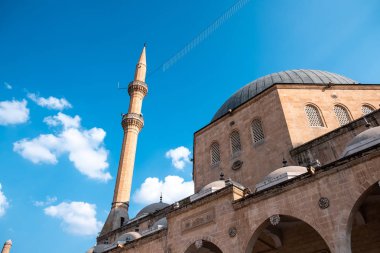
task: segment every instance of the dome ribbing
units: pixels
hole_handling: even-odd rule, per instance
[[[261,92],[275,84],[281,83],[292,84],[327,84],[331,83],[336,84],[357,84],[359,83],[351,79],[338,74],[332,73],[326,71],[314,70],[304,70],[300,69],[298,70],[291,70],[270,74],[263,77],[259,78],[243,87],[231,96],[220,108],[215,114],[211,121],[213,121],[219,118],[225,114],[241,105]]]

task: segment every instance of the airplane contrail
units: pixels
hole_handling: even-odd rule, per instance
[[[206,39],[213,33],[222,25],[229,19],[237,13],[243,7],[251,1],[249,0],[239,0],[233,5],[229,8],[211,24],[200,33],[188,43],[180,50],[162,64],[151,73],[149,74],[151,75],[160,70],[164,72],[170,68],[191,51],[195,48]]]

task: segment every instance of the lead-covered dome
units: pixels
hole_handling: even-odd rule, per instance
[[[380,143],[380,126],[378,126],[366,130],[359,134],[350,141],[342,154],[342,157],[344,157],[358,152],[371,147]]]
[[[159,201],[161,202],[151,204],[147,206],[140,210],[136,216],[137,218],[142,216],[151,214],[168,206],[170,205],[166,203]]]
[[[291,70],[270,74],[263,77],[259,78],[248,84],[240,89],[229,98],[220,108],[215,114],[211,121],[213,121],[219,118],[225,114],[231,109],[232,110],[236,108],[250,99],[254,97],[261,92],[266,89],[277,83],[296,84],[327,84],[331,83],[336,84],[358,84],[357,82],[351,79],[338,74],[333,73],[325,71],[315,70],[304,70],[301,69],[297,70]]]
[[[265,177],[260,183],[256,184],[256,191],[260,191],[288,180],[308,172],[306,167],[296,166],[287,166],[278,169],[272,172]]]

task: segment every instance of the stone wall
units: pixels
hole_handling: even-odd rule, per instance
[[[364,236],[380,231],[380,224],[377,217],[378,209],[369,208],[365,213],[368,223],[358,228],[354,222],[355,212],[360,207],[363,196],[371,187],[380,187],[378,183],[380,179],[380,144],[371,151],[359,153],[354,157],[332,163],[317,170],[316,175],[305,174],[264,191],[248,195],[238,200],[233,199],[233,186],[227,187],[204,198],[171,211],[168,215],[168,232],[162,231],[160,236],[143,238],[124,246],[116,252],[165,253],[183,253],[198,240],[209,241],[216,245],[222,252],[251,253],[257,239],[268,224],[268,219],[272,216],[277,214],[299,220],[299,229],[289,229],[285,220],[280,221],[282,232],[283,247],[278,252],[304,252],[308,253],[323,252],[325,246],[333,253],[349,253],[376,252],[379,239],[374,235],[370,243],[366,243]],[[329,205],[320,207],[319,202],[322,196],[329,200]],[[352,233],[355,250],[351,251],[351,235]],[[231,228],[236,228],[236,233],[230,234]],[[379,203],[377,195],[374,202]],[[141,242],[146,239],[146,243]]]
[[[242,105],[229,114],[212,123],[195,133],[194,138],[194,179],[196,192],[209,183],[218,179],[221,171],[228,177],[252,189],[268,174],[282,166],[282,158],[286,159],[289,165],[298,165],[298,157],[290,156],[289,151],[311,140],[326,134],[336,129],[341,128],[334,112],[334,105],[342,105],[348,109],[351,118],[355,120],[363,116],[361,108],[362,104],[368,104],[378,109],[380,98],[380,86],[370,85],[335,85],[328,88],[324,85],[299,85],[279,84],[272,87]],[[335,134],[319,153],[333,153],[329,161],[337,160],[347,142],[358,133],[348,126],[346,138],[335,139]],[[305,105],[310,104],[319,107],[325,127],[310,127],[305,111]],[[265,136],[264,142],[254,144],[252,140],[251,124],[253,120],[257,118],[261,119]],[[230,133],[235,130],[239,130],[242,148],[241,154],[232,158],[230,143]],[[210,147],[215,140],[220,144],[221,162],[215,166],[211,166]],[[239,170],[232,170],[233,164],[237,161],[244,162]]]
[[[282,160],[284,155],[287,160],[291,160],[288,152],[291,148],[291,142],[287,130],[277,91],[275,88],[271,88],[262,94],[256,97],[240,108],[236,109],[232,114],[228,115],[197,132],[194,137],[194,172],[195,192],[199,191],[202,187],[211,182],[219,179],[219,175],[222,170],[226,177],[229,177],[236,181],[253,190],[256,183],[260,181],[268,174],[272,171],[282,166]],[[252,139],[251,124],[254,119],[261,119],[265,137],[265,141],[254,144]],[[233,130],[238,130],[240,135],[242,150],[238,156],[232,157],[230,143],[230,135]],[[216,166],[211,166],[210,153],[210,146],[215,140],[220,144],[221,162]],[[242,167],[236,170],[232,169],[233,163],[237,161],[243,162]]]
[[[342,158],[342,154],[345,149],[347,145],[355,136],[368,129],[367,125],[365,124],[370,123],[372,127],[380,126],[380,109],[370,114],[365,117],[366,121],[362,118],[356,120],[347,125],[341,127],[335,130],[313,140],[291,150],[290,153],[294,160],[302,164],[307,164],[311,161],[319,160],[321,164],[327,164]]]
[[[334,105],[342,105],[347,109],[352,119],[357,119],[363,116],[361,108],[363,104],[370,105],[379,110],[380,94],[380,86],[370,85],[335,85],[325,90],[326,86],[294,85],[278,85],[278,91],[283,111],[285,115],[286,122],[292,143],[293,147],[297,147],[309,141],[340,127],[339,123],[334,112]],[[309,123],[305,113],[305,105],[311,104],[319,108],[325,127],[309,127]]]

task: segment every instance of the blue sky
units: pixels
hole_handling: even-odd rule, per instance
[[[87,1],[1,0],[0,5],[0,242],[10,239],[14,242],[12,253],[31,251],[38,253],[83,252],[94,244],[97,230],[105,220],[111,204],[122,138],[119,114],[127,112],[129,99],[126,90],[117,90],[117,83],[124,87],[132,80],[135,66],[144,42],[148,43],[147,56],[149,93],[143,104],[145,126],[139,137],[133,184],[133,194],[130,212],[132,218],[146,203],[157,201],[161,190],[168,202],[185,194],[190,194],[192,166],[186,149],[192,150],[193,133],[208,123],[221,104],[234,92],[247,83],[263,75],[288,69],[305,68],[326,70],[344,75],[363,83],[378,83],[380,79],[380,15],[380,1],[373,0],[251,0],[166,71],[151,72],[164,63],[230,7],[236,0],[155,1],[151,0],[111,1]],[[70,219],[70,214],[79,219],[88,220],[85,227]],[[180,163],[173,166],[172,157],[180,158]]]

